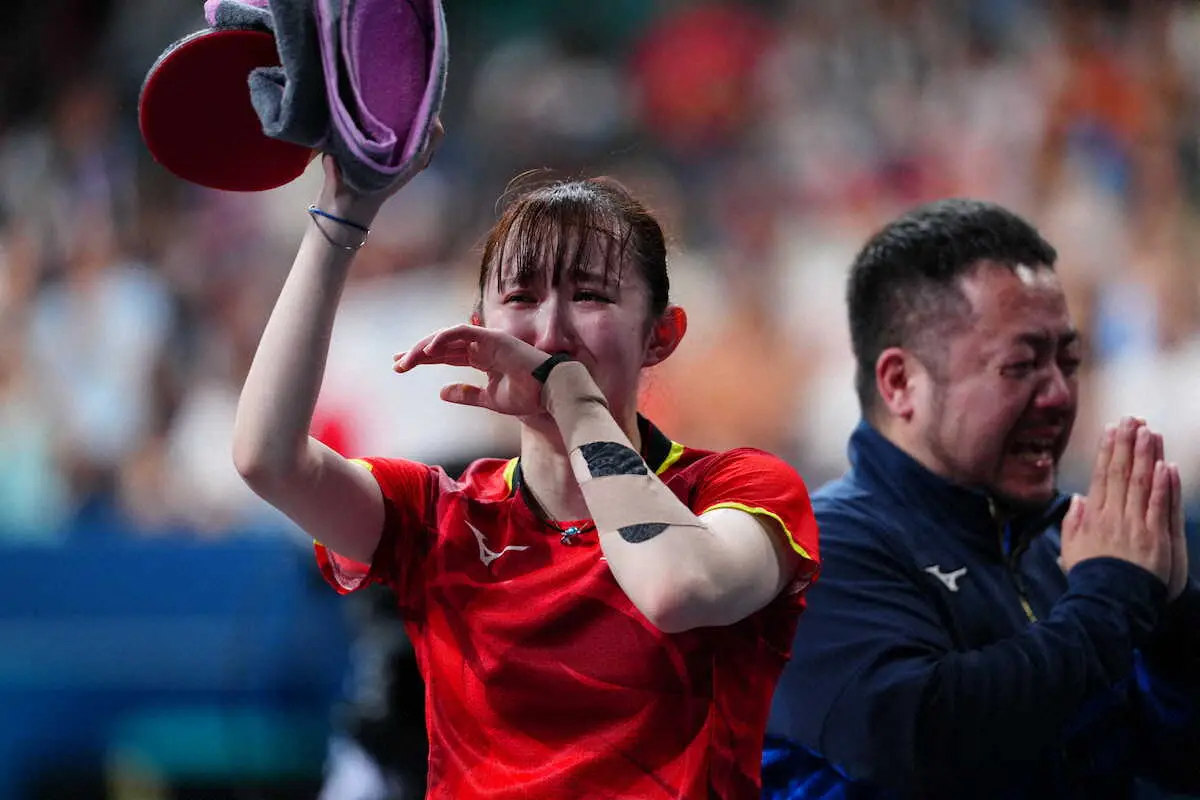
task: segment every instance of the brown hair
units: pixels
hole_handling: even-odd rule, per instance
[[[626,262],[634,264],[646,282],[649,292],[649,320],[661,317],[669,302],[669,282],[666,261],[666,245],[662,227],[646,207],[615,179],[601,178],[556,181],[515,191],[485,241],[480,270],[480,304],[489,279],[493,274],[499,288],[507,277],[521,284],[549,265],[554,286],[566,275],[576,280],[587,273],[588,253],[599,251],[613,257],[605,258],[604,281],[612,280],[611,269],[616,265],[618,282]],[[585,232],[581,241],[559,234],[566,231]]]

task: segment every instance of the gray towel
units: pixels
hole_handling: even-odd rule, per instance
[[[253,69],[248,78],[251,101],[267,136],[316,149],[323,149],[329,130],[329,117],[318,42],[310,2],[291,0],[266,0],[268,7],[244,0],[221,0],[211,5],[210,24],[217,29],[261,29],[274,35],[282,66]]]

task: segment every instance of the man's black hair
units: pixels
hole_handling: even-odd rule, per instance
[[[945,340],[950,326],[963,321],[970,312],[959,281],[983,260],[1014,268],[1019,265],[1053,268],[1058,254],[1029,222],[998,204],[968,199],[945,199],[922,205],[900,216],[872,236],[856,256],[848,279],[847,298],[852,345],[856,363],[856,389],[863,414],[871,415],[877,403],[875,365],[881,353],[889,347],[902,347],[933,356],[928,349]]]

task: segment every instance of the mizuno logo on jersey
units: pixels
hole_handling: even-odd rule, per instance
[[[965,567],[949,572],[943,572],[940,565],[932,565],[925,568],[925,571],[940,580],[950,592],[959,592],[958,580],[966,575],[967,571]]]
[[[493,562],[509,551],[523,551],[529,549],[529,546],[508,545],[498,552],[488,548],[485,535],[477,528],[468,521],[466,525],[470,528],[478,543],[481,562],[486,566],[490,567]]]

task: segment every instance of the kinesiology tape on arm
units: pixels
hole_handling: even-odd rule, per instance
[[[617,531],[626,542],[639,543],[654,538],[671,526],[703,528],[703,523],[650,470],[642,457],[635,451],[609,411],[605,399],[584,367],[574,362],[565,362],[552,370],[546,380],[543,395],[544,404],[557,423],[568,449],[571,467],[600,531]]]

